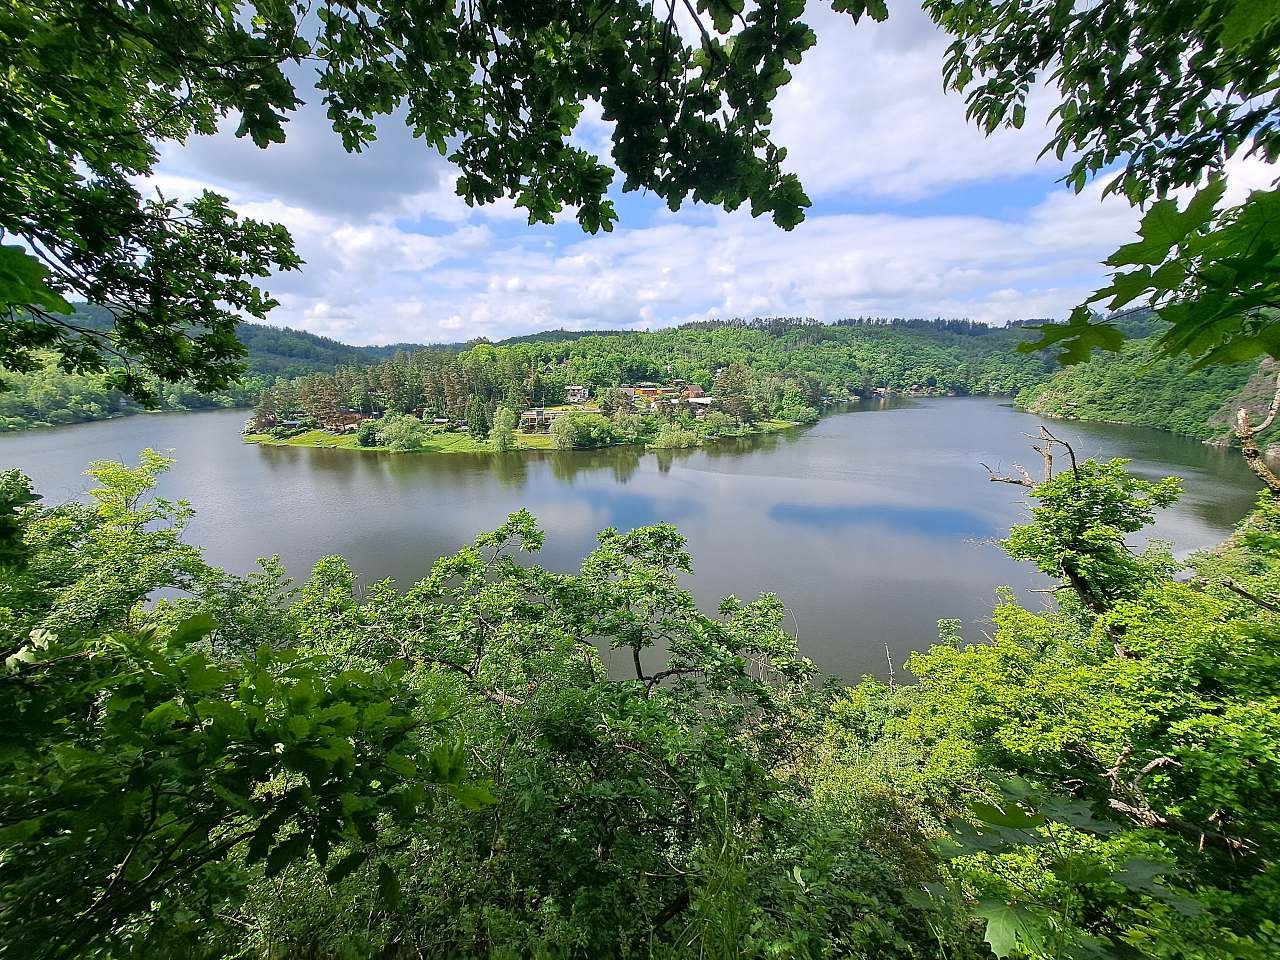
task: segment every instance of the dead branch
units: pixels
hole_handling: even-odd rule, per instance
[[[1280,496],[1280,478],[1270,469],[1257,442],[1257,437],[1274,424],[1280,409],[1280,371],[1278,371],[1275,392],[1267,414],[1261,422],[1256,425],[1251,425],[1249,410],[1243,406],[1237,412],[1235,433],[1241,445],[1241,451],[1247,466],[1264,484],[1272,495]]]
[[[1070,443],[1055,436],[1044,425],[1040,425],[1038,434],[1023,434],[1033,442],[1032,449],[1041,456],[1043,467],[1043,478],[1041,482],[1048,482],[1054,478],[1055,448],[1060,447],[1065,449],[1070,459],[1073,476],[1080,477],[1076,454]],[[1034,489],[1038,484],[1025,467],[1019,464],[1012,465],[1016,475],[1000,474],[984,463],[979,463],[988,471],[990,482],[1002,482]]]
[[[1280,613],[1280,603],[1273,599],[1261,597],[1249,591],[1230,578],[1225,578],[1222,582],[1226,589],[1251,602],[1263,608],[1273,612]]]
[[[1013,469],[1017,472],[1017,476],[999,474],[985,463],[980,463],[988,472],[990,481],[1006,483],[1030,488],[1034,488],[1037,484],[1030,475],[1026,468],[1018,464],[1013,465]]]

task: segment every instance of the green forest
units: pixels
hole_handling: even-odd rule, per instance
[[[182,536],[193,509],[151,493],[170,460],[146,450],[138,464],[95,463],[89,501],[45,507],[16,470],[0,482],[3,528],[0,798],[2,956],[543,957],[1070,957],[1134,955],[1263,958],[1280,948],[1274,868],[1280,836],[1280,706],[1275,693],[1280,584],[1280,510],[1268,494],[1228,545],[1180,564],[1160,545],[1135,555],[1125,542],[1179,495],[1177,480],[1138,480],[1120,462],[1083,462],[1031,490],[1032,515],[1003,542],[1009,554],[1061,580],[1055,610],[1026,609],[1007,597],[994,609],[991,641],[964,646],[947,620],[934,646],[907,663],[915,682],[822,683],[787,631],[778,598],[725,599],[714,616],[700,611],[681,581],[696,565],[673,526],[604,531],[574,574],[537,566],[543,533],[524,511],[409,584],[358,585],[358,573],[336,555],[295,584],[271,558],[246,577],[211,568]],[[610,676],[600,651],[623,653],[627,673]]]
[[[1118,352],[1098,351],[1086,362],[1064,367],[1018,397],[1018,405],[1030,412],[1054,417],[1148,426],[1206,440],[1226,442],[1231,440],[1236,409],[1243,405],[1266,407],[1274,390],[1274,370],[1271,363],[1200,366],[1187,356],[1169,357],[1160,352],[1160,338],[1167,328],[1147,310],[1130,312],[1115,323],[1131,337]]]
[[[587,448],[641,442],[658,447],[690,446],[704,438],[740,435],[772,422],[794,424],[815,421],[825,406],[882,391],[924,394],[1015,394],[1048,376],[1048,361],[1013,350],[1026,336],[1020,329],[997,329],[961,321],[849,319],[830,326],[798,317],[745,321],[705,322],[652,332],[533,336],[502,344],[478,343],[463,351],[427,350],[400,353],[378,364],[340,367],[331,374],[317,373],[278,382],[262,392],[254,413],[258,428],[278,440],[309,442],[314,430],[351,413],[380,419],[362,422],[357,445],[396,450],[433,449],[430,428],[412,423],[413,419],[463,424],[475,440],[489,439],[493,424],[518,417],[526,408],[564,405],[569,385],[587,386],[593,399],[589,413],[557,420],[549,430],[557,448]],[[639,405],[620,388],[645,383],[692,385],[714,397],[715,409],[704,418],[663,403]],[[314,434],[318,444],[333,445],[333,435]]]
[[[555,331],[500,342],[425,348],[412,345],[352,347],[302,332],[241,324],[248,373],[233,387],[207,396],[188,383],[152,381],[158,409],[171,410],[253,405],[274,410],[289,408],[316,421],[338,408],[403,412],[428,408],[453,419],[465,417],[472,396],[483,402],[489,423],[500,404],[518,411],[530,404],[562,404],[566,384],[586,384],[599,391],[628,382],[686,380],[712,389],[715,371],[738,362],[748,369],[762,416],[782,415],[801,406],[820,407],[822,395],[847,396],[880,388],[962,394],[1014,394],[1047,377],[1048,362],[1011,352],[1025,334],[955,321],[853,320],[831,325],[793,318],[705,323],[649,333],[578,333]],[[104,374],[64,372],[48,354],[34,371],[5,375],[0,393],[0,430],[79,422],[143,411],[143,404],[110,385]],[[82,307],[79,316],[104,324],[102,313]]]
[[[604,528],[573,570],[557,562],[535,515],[518,508],[408,582],[366,580],[337,550],[295,580],[277,555],[242,573],[210,564],[196,541],[198,506],[164,496],[169,453],[90,463],[84,496],[49,504],[22,469],[0,469],[0,960],[422,960],[426,958],[740,960],[1267,960],[1280,955],[1280,481],[1258,446],[1280,419],[1280,123],[1280,4],[1258,0],[919,0],[917,11],[882,0],[712,0],[414,3],[397,0],[3,0],[0,19],[0,426],[8,430],[140,411],[246,403],[287,430],[343,413],[379,415],[356,443],[415,445],[429,411],[487,444],[505,443],[526,406],[559,404],[569,386],[591,387],[601,411],[549,429],[558,447],[641,441],[659,447],[813,418],[831,400],[874,391],[1016,395],[1033,409],[1217,435],[1224,406],[1247,399],[1233,426],[1241,457],[1264,490],[1226,541],[1187,557],[1143,535],[1182,496],[1182,482],[1083,457],[1044,427],[1032,441],[1045,470],[989,475],[1024,511],[998,546],[1041,579],[1034,605],[1000,586],[981,642],[947,618],[899,671],[857,679],[819,675],[774,593],[701,607],[688,587],[703,558],[669,522]],[[359,205],[362,185],[444,199],[440,231],[413,235],[412,263],[448,292],[476,272],[489,292],[520,285],[504,253],[548,239],[504,221],[512,210],[538,230],[571,220],[585,236],[545,248],[590,265],[592,236],[696,206],[696,247],[641,251],[658,276],[672,256],[706,258],[706,288],[730,285],[713,252],[752,216],[778,245],[812,219],[862,222],[873,236],[795,248],[840,282],[820,291],[780,268],[740,302],[868,304],[924,296],[1004,311],[1054,308],[1066,320],[996,329],[960,320],[716,321],[644,333],[554,331],[509,342],[362,348],[262,325],[284,301],[295,316],[332,304],[292,274],[330,271],[368,303],[403,302],[401,276],[356,292],[365,279],[263,216],[323,224],[377,259],[411,204]],[[394,126],[416,149],[427,179],[366,164],[367,185],[318,175],[327,147],[363,155]],[[1033,138],[1004,154],[955,143],[919,86],[887,86],[931,57],[951,110],[979,133]],[[616,393],[642,380],[716,395],[720,420],[648,419]],[[930,255],[954,234],[866,254],[916,212],[972,225],[973,258]],[[285,160],[238,180],[228,150],[205,180],[182,175],[200,140],[217,156],[232,137]],[[1122,219],[1078,216],[1100,197],[1130,210],[1137,234],[1097,263],[1091,247]],[[616,323],[703,316],[720,295],[648,302]],[[520,235],[468,259],[444,258],[463,233]],[[804,131],[820,161],[795,164],[781,132]],[[1034,179],[1084,195],[1061,218]],[[821,70],[798,73],[821,33],[837,55]],[[497,213],[490,221],[451,220],[454,202]],[[931,185],[918,177],[926,154],[950,165]],[[856,138],[877,153],[865,171],[845,152]],[[294,206],[299,184],[336,195]],[[913,570],[887,589],[919,595]],[[807,114],[778,99],[792,81]],[[831,189],[846,160],[857,184]]]
[[[202,391],[188,381],[167,382],[155,376],[144,378],[153,402],[146,404],[113,385],[105,371],[68,371],[58,364],[58,354],[48,351],[34,355],[30,369],[0,374],[0,432],[105,419],[153,410],[174,411],[253,406],[265,388],[279,378],[299,376],[316,371],[331,371],[341,364],[368,363],[418,345],[395,345],[383,347],[355,347],[302,331],[247,323],[239,325],[237,335],[246,350],[246,369],[233,386],[215,392]],[[113,316],[106,310],[92,304],[78,303],[69,321],[88,330],[112,330]]]
[[[465,351],[425,350],[399,354],[379,364],[341,367],[331,375],[313,374],[279,386],[266,402],[298,407],[316,420],[338,407],[365,412],[382,409],[405,413],[425,409],[452,418],[463,417],[473,396],[490,409],[502,403],[516,408],[564,403],[566,385],[588,385],[597,395],[624,384],[686,382],[714,391],[717,372],[739,364],[750,379],[742,388],[755,394],[763,416],[786,395],[816,407],[824,395],[844,397],[881,388],[955,394],[1014,394],[1044,379],[1050,370],[1047,360],[1014,352],[1013,347],[1025,338],[1024,332],[973,325],[954,333],[946,322],[847,321],[831,325],[800,319],[706,322],[649,332],[524,339],[511,344],[475,344]]]

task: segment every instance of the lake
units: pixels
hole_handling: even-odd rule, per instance
[[[367,583],[389,576],[406,585],[421,576],[434,558],[457,549],[522,506],[531,509],[548,535],[539,561],[553,569],[574,570],[602,528],[672,522],[688,537],[696,568],[689,584],[707,610],[722,596],[777,592],[791,611],[790,627],[820,668],[847,678],[886,670],[886,643],[896,663],[934,639],[939,618],[959,618],[969,639],[982,638],[998,585],[1010,585],[1031,605],[1041,604],[1044,580],[1028,566],[1010,561],[993,541],[1026,515],[1025,490],[989,481],[980,461],[1006,469],[1019,462],[1038,472],[1040,462],[1024,436],[1041,422],[997,399],[936,399],[858,405],[809,427],[690,450],[650,452],[635,448],[494,455],[401,455],[247,445],[238,438],[246,410],[143,416],[0,437],[0,465],[24,469],[50,504],[83,495],[88,483],[82,472],[94,458],[134,460],[141,448],[172,449],[179,461],[159,485],[161,495],[189,500],[198,511],[188,535],[214,565],[245,573],[260,556],[279,553],[294,577],[304,577],[317,558],[342,553]],[[1182,553],[1214,544],[1251,508],[1257,485],[1236,452],[1146,429],[1058,422],[1052,429],[1085,457],[1128,457],[1142,476],[1183,476],[1185,496],[1153,529]]]

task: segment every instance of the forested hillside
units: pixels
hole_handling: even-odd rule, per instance
[[[1197,370],[1194,358],[1184,354],[1171,356],[1161,351],[1158,340],[1169,328],[1149,309],[1137,309],[1114,315],[1107,320],[1129,339],[1118,352],[1097,351],[1085,362],[1058,368],[1047,380],[1018,396],[1018,405],[1033,413],[1079,420],[1134,424],[1166,430],[1203,440],[1226,441],[1231,438],[1235,410],[1243,404],[1265,409],[1275,389],[1274,367],[1269,361],[1207,366]]]
[[[1231,418],[1259,367],[1257,363],[1215,366],[1196,370],[1191,358],[1158,356],[1151,339],[1128,341],[1119,353],[1098,352],[1089,361],[1060,369],[1044,382],[1019,397],[1018,404],[1033,413],[1080,420],[1135,424],[1158,428],[1206,440],[1228,440],[1231,434]]]
[[[301,401],[308,414],[319,418],[330,409],[413,411],[426,408],[450,417],[464,417],[471,398],[478,398],[490,410],[502,403],[515,407],[563,403],[568,384],[586,385],[598,394],[623,384],[683,380],[711,391],[720,372],[740,367],[743,393],[764,397],[791,395],[814,407],[825,396],[843,397],[880,388],[959,394],[1016,394],[1043,380],[1050,372],[1046,359],[1015,352],[1024,332],[969,325],[960,333],[943,322],[846,321],[832,326],[794,318],[749,321],[707,322],[649,332],[518,338],[506,344],[476,344],[461,353],[436,349],[400,354],[377,365],[344,366],[331,375],[314,374],[277,388],[281,405]]]
[[[372,362],[400,351],[420,348],[422,344],[399,344],[383,346],[354,346],[305,331],[246,322],[237,325],[237,337],[247,350],[245,361],[248,374],[296,376],[305,373],[323,370],[332,370],[341,364]],[[110,330],[115,325],[111,312],[95,304],[81,303],[75,305],[75,311],[67,320],[78,327],[98,331]]]
[[[353,346],[303,331],[242,322],[236,334],[247,350],[246,373],[231,389],[203,395],[185,382],[165,383],[153,377],[148,380],[156,398],[156,408],[163,411],[197,410],[252,405],[265,387],[279,377],[291,377],[319,371],[332,371],[342,364],[370,363],[404,350],[420,349],[420,344],[403,344],[375,347]],[[146,409],[135,399],[109,386],[102,373],[68,373],[55,366],[56,354],[42,354],[43,366],[28,372],[6,372],[0,379],[0,432],[81,422],[139,413]],[[79,304],[68,321],[85,329],[103,331],[111,328],[113,321],[107,310],[91,304]]]
[[[276,381],[293,380],[306,396],[322,398],[327,406],[369,409],[379,395],[391,410],[433,407],[448,416],[462,417],[473,394],[485,403],[490,419],[497,404],[562,403],[565,385],[577,383],[603,388],[633,381],[684,379],[711,389],[716,371],[737,363],[749,369],[753,388],[772,395],[776,407],[784,394],[813,408],[823,395],[883,388],[965,394],[1015,394],[1041,381],[1049,371],[1043,358],[1021,356],[1011,349],[1025,333],[960,322],[853,320],[834,325],[790,318],[706,323],[652,332],[576,332],[559,330],[512,338],[497,344],[357,347],[298,331],[243,323],[238,332],[248,350],[248,374],[231,390],[204,397],[182,384],[154,383],[160,409],[177,410],[251,405]],[[0,430],[76,422],[138,412],[142,405],[105,385],[101,374],[69,375],[49,364],[34,372],[4,376],[8,390],[0,395]],[[75,322],[104,330],[110,321],[105,311],[82,305]],[[295,387],[281,385],[286,404]]]

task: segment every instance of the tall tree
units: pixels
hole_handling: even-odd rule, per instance
[[[489,440],[495,450],[500,452],[511,450],[515,445],[515,428],[517,424],[517,417],[514,411],[508,406],[499,406],[494,414],[493,423],[489,433]]]
[[[400,113],[423,144],[447,156],[459,168],[458,191],[470,205],[510,197],[535,221],[548,222],[569,206],[585,231],[610,230],[618,216],[607,194],[617,169],[625,190],[650,190],[674,208],[690,197],[732,210],[746,203],[787,229],[799,223],[809,202],[770,135],[771,102],[816,36],[799,18],[804,5],[766,0],[679,0],[532,4],[510,0],[426,5],[379,0],[268,3],[243,0],[214,5],[185,0],[37,0],[0,6],[0,218],[0,235],[19,241],[0,247],[0,367],[28,370],[39,348],[54,349],[67,370],[109,370],[120,388],[145,396],[147,370],[165,380],[193,379],[203,390],[226,386],[241,368],[235,325],[243,315],[263,317],[275,303],[255,281],[301,265],[284,227],[237,217],[223,198],[207,192],[190,203],[144,199],[136,181],[153,172],[161,143],[212,134],[228,115],[240,118],[236,132],[261,147],[284,141],[287,121],[301,103],[292,67],[315,64],[315,86],[344,148],[356,152],[376,139],[375,118]],[[611,164],[571,140],[586,104],[593,100],[614,125]],[[89,329],[69,317],[71,297],[104,305],[116,318],[110,331]],[[860,16],[863,2],[836,4]]]

